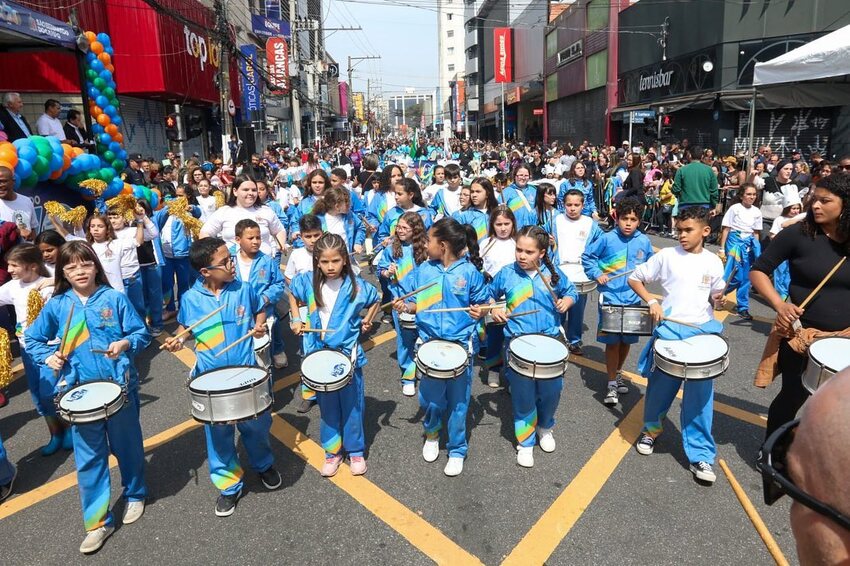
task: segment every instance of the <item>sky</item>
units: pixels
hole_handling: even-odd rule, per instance
[[[354,62],[353,76],[354,92],[366,92],[367,78],[381,83],[384,96],[401,93],[407,88],[415,88],[419,91],[433,92],[437,85],[437,12],[430,10],[399,6],[391,0],[368,0],[369,4],[359,1],[325,0],[325,28],[344,27],[362,27],[364,31],[326,31],[326,50],[340,65],[340,80],[347,80],[348,56],[354,57],[380,55],[382,59]]]

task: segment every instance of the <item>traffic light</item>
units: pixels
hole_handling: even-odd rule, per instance
[[[661,136],[672,136],[673,132],[672,124],[673,126],[673,121],[671,116],[665,114],[662,118],[662,125]]]
[[[165,120],[166,132],[166,136],[168,140],[173,141],[180,141],[179,135],[178,122],[178,118],[177,114],[168,114]]]
[[[201,116],[196,114],[189,114],[185,116],[185,125],[186,139],[191,139],[199,136],[203,134],[203,121]]]

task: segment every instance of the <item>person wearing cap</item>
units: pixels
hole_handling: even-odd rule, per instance
[[[134,185],[145,185],[148,183],[145,175],[141,168],[141,163],[143,159],[141,154],[137,153],[129,156],[128,166],[122,173],[121,178],[124,182]]]

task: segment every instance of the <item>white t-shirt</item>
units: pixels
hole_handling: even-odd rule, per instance
[[[793,217],[787,217],[781,216],[775,219],[774,220],[770,230],[770,234],[776,235],[783,230],[782,224],[790,220],[795,220],[799,221],[805,218],[807,214],[806,212],[802,212],[797,215]]]
[[[513,263],[515,260],[516,241],[510,238],[504,240],[496,238],[494,243],[491,245],[492,238],[488,237],[481,242],[480,249],[482,253],[487,251],[482,257],[484,269],[487,273],[494,277],[504,267]]]
[[[447,184],[432,184],[424,189],[421,193],[425,203],[429,205],[439,190],[445,188]]]
[[[557,245],[558,265],[575,264],[580,264],[582,255],[593,228],[593,219],[583,214],[578,220],[572,220],[564,214],[560,214],[555,217],[554,229]]]
[[[695,324],[703,324],[713,318],[713,308],[711,302],[711,295],[723,291],[726,285],[723,277],[724,269],[721,260],[714,254],[704,249],[698,254],[687,252],[680,246],[665,248],[654,255],[645,263],[638,266],[629,278],[645,283],[660,282],[664,290],[662,306],[665,316],[680,321]]]
[[[248,208],[243,208],[238,206],[225,206],[215,211],[206,221],[203,225],[201,231],[205,234],[219,237],[225,241],[228,247],[232,249],[237,245],[235,241],[235,226],[241,219],[252,219],[260,226],[261,240],[260,251],[268,255],[274,255],[272,242],[272,238],[281,232],[286,237],[285,229],[272,209],[267,206]]]
[[[290,255],[285,268],[284,275],[290,282],[296,275],[307,272],[311,272],[313,268],[313,260],[312,253],[305,248],[295,248]]]
[[[0,220],[8,222],[13,222],[19,226],[23,225],[27,230],[34,230],[35,212],[33,202],[28,196],[17,194],[15,200],[6,200],[0,199]]]
[[[756,206],[745,207],[742,203],[737,203],[728,209],[723,218],[722,223],[722,227],[729,227],[733,231],[741,232],[749,234],[762,229],[762,213]]]
[[[125,292],[123,280],[137,274],[139,270],[139,264],[135,242],[122,238],[118,238],[109,242],[92,242],[91,246],[97,255],[103,267],[109,283],[116,291]]]
[[[61,121],[57,118],[53,118],[43,113],[37,120],[36,127],[38,134],[42,136],[54,136],[60,141],[66,138]]]
[[[343,282],[343,278],[339,277],[335,279],[326,281],[321,287],[321,293],[323,306],[318,308],[322,329],[328,328],[328,325]]]
[[[348,247],[348,237],[345,228],[345,217],[340,215],[326,214],[325,219],[328,233],[337,234],[344,240]]]
[[[238,268],[240,272],[241,280],[246,282],[250,281],[250,277],[251,267],[253,262],[250,258],[246,259],[242,255],[240,251],[237,255],[237,260]]]
[[[27,307],[29,294],[32,289],[38,286],[41,282],[49,279],[45,277],[39,277],[35,280],[28,283],[24,283],[17,279],[13,279],[0,286],[0,305],[14,305],[16,316],[16,327],[15,331],[21,347],[25,347],[24,340],[24,332],[27,328],[27,320],[28,316]],[[51,285],[39,291],[45,303],[50,299],[53,293],[53,286]]]
[[[446,216],[450,216],[455,212],[460,211],[460,204],[459,200],[461,191],[461,186],[456,190],[450,190],[447,185],[442,190],[443,199],[445,203],[445,209]]]
[[[200,221],[205,222],[216,210],[216,200],[214,195],[211,194],[205,197],[200,195],[196,197],[201,212]]]

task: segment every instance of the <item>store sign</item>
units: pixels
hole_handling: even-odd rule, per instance
[[[76,47],[76,36],[72,27],[65,23],[38,12],[12,2],[4,1],[0,3],[0,30],[4,30],[19,34],[54,45],[60,45],[70,48]]]
[[[639,92],[643,92],[659,88],[669,88],[671,84],[671,80],[673,76],[674,72],[673,70],[665,71],[659,69],[657,72],[654,72],[647,75],[641,75],[639,82]]]
[[[285,21],[262,16],[260,15],[252,14],[251,18],[252,26],[252,32],[259,37],[291,37],[290,23]]]
[[[240,50],[244,56],[240,60],[243,102],[242,107],[243,114],[252,111],[259,111],[261,106],[260,95],[260,80],[257,71],[257,46],[249,44],[240,47]],[[249,114],[244,115],[245,121],[250,121]]]
[[[220,62],[220,47],[218,43],[214,43],[211,38],[205,37],[197,34],[191,30],[188,26],[184,25],[183,30],[187,52],[193,57],[199,61],[201,71],[203,71],[208,62],[218,69]]]
[[[289,65],[288,48],[286,40],[281,37],[272,37],[267,40],[266,47],[266,54],[270,84],[271,94],[276,95],[283,95],[288,94],[289,90],[288,65]]]
[[[495,83],[509,83],[513,81],[512,70],[512,28],[494,28]]]
[[[560,66],[565,65],[582,57],[583,53],[583,40],[580,39],[566,48],[558,52],[557,57],[557,65]]]
[[[541,116],[545,113],[544,112],[543,108],[534,108],[533,111],[533,115],[536,116]]]

